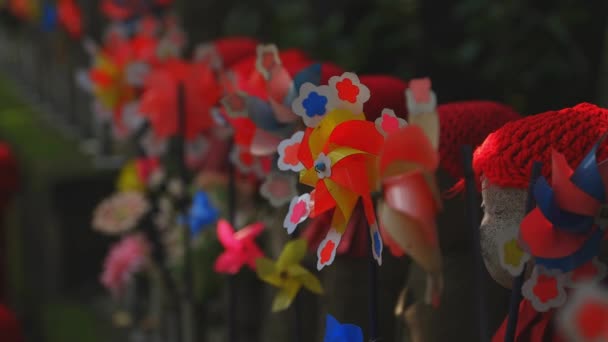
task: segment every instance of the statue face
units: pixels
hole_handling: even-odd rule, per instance
[[[504,287],[511,288],[513,278],[509,272],[502,266],[499,249],[505,236],[510,236],[514,237],[518,236],[519,226],[525,215],[525,205],[527,197],[527,189],[505,188],[494,185],[484,179],[482,182],[482,205],[484,214],[480,227],[480,236],[481,250],[486,267],[493,279]]]

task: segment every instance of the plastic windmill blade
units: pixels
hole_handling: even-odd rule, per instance
[[[420,127],[411,125],[388,134],[384,147],[380,155],[379,167],[383,193],[383,200],[379,205],[378,215],[384,230],[390,237],[390,241],[398,246],[412,257],[429,275],[429,280],[427,290],[427,299],[438,300],[442,288],[441,279],[441,259],[435,221],[438,212],[440,208],[440,200],[438,188],[435,177],[435,172],[439,164],[439,158],[438,153]]]
[[[302,117],[308,128],[303,134],[299,132],[280,144],[278,149],[279,155],[278,165],[280,169],[300,172],[300,182],[314,188],[309,197],[303,196],[293,200],[284,225],[289,231],[293,231],[293,225],[304,221],[308,216],[315,217],[331,209],[335,208],[329,232],[319,246],[317,268],[320,269],[332,263],[338,246],[356,204],[362,198],[367,219],[371,229],[374,257],[381,264],[382,246],[371,199],[371,191],[376,185],[375,163],[384,139],[376,129],[373,123],[366,121],[360,110],[369,97],[369,90],[359,82],[355,74],[346,73],[330,79],[331,86],[315,86],[308,83],[302,86],[298,97],[293,104],[294,112]],[[367,139],[359,139],[363,135]]]
[[[363,333],[361,328],[355,325],[351,324],[342,324],[337,321],[334,317],[328,314],[326,320],[326,331],[325,333],[324,342],[363,342]]]
[[[273,302],[272,311],[275,312],[287,309],[292,303],[300,289],[304,287],[315,294],[323,294],[323,289],[319,280],[309,271],[300,264],[306,254],[307,246],[306,241],[301,239],[291,241],[286,244],[277,261],[275,262],[265,257],[258,258],[256,261],[256,271],[259,278],[264,281],[278,288],[279,291]]]
[[[437,149],[439,145],[439,120],[436,108],[437,104],[436,94],[431,89],[431,81],[428,77],[421,79],[414,79],[409,82],[406,92],[406,98],[410,124],[417,125],[421,127],[431,142],[433,147]]]
[[[57,6],[57,13],[59,22],[69,35],[74,39],[80,39],[82,35],[83,31],[82,26],[82,16],[80,8],[77,3],[73,0],[59,0]]]
[[[255,223],[235,232],[233,227],[226,220],[219,220],[217,228],[217,234],[219,240],[225,249],[223,253],[219,256],[215,263],[214,268],[216,272],[234,275],[238,273],[242,267],[247,266],[254,270],[256,269],[256,259],[262,257],[263,253],[257,245],[255,239],[263,232],[264,228],[263,223]]]
[[[604,210],[606,204],[605,197],[605,185],[603,179],[607,170],[603,165],[599,167],[595,156],[599,146],[604,139],[605,134],[595,145],[582,161],[576,170],[572,171],[568,165],[564,156],[554,151],[552,157],[552,188],[544,178],[540,178],[534,186],[534,195],[538,206],[525,217],[520,226],[520,238],[524,246],[535,258],[535,263],[550,269],[557,269],[563,272],[569,272],[588,262],[599,254],[601,241],[605,238],[606,221]]]
[[[295,98],[295,91],[297,84],[295,84],[289,72],[280,57],[278,49],[275,45],[259,45],[257,51],[256,68],[263,76],[266,81],[266,89],[268,96],[268,101],[273,110],[273,118],[279,122],[285,124],[292,123],[298,120],[298,116],[294,114],[290,107],[292,102]],[[299,80],[300,84],[307,82],[318,84],[320,81],[320,67],[318,76],[314,75],[312,70],[307,70],[307,72],[299,75]],[[301,66],[310,63],[306,60],[301,60],[297,59],[292,63],[291,67],[299,71]],[[304,80],[303,77],[310,77],[310,80]]]
[[[198,234],[204,227],[213,223],[219,218],[219,210],[214,207],[207,193],[203,191],[198,191],[194,196],[191,208],[188,214],[188,219],[189,227],[193,235],[194,234]]]

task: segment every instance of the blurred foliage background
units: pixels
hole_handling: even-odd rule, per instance
[[[282,0],[213,0],[203,1],[179,0],[178,6],[194,43],[229,34],[250,34],[284,48],[295,47],[303,49],[319,59],[333,61],[348,69],[362,73],[381,73],[394,75],[404,79],[420,76],[431,76],[442,102],[478,98],[498,100],[512,105],[525,114],[560,108],[584,101],[595,101],[602,90],[600,86],[608,2],[592,0],[582,2],[573,0],[537,1],[520,0],[502,1],[464,0],[314,0],[304,1]]]

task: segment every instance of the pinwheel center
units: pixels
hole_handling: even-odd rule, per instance
[[[284,270],[279,273],[279,277],[284,281],[288,279],[289,277],[289,275],[287,271]]]
[[[315,165],[315,171],[319,173],[324,173],[327,169],[325,163],[321,162],[317,162]]]

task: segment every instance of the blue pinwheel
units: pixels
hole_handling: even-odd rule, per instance
[[[44,4],[41,19],[41,27],[44,32],[50,32],[54,31],[57,27],[58,21],[58,17],[57,10],[55,5],[47,1]]]
[[[190,228],[192,235],[198,235],[205,228],[216,222],[219,217],[219,210],[214,207],[207,193],[203,191],[197,191],[194,196],[192,205],[187,215],[186,220]]]
[[[521,240],[526,248],[535,258],[535,263],[549,269],[556,269],[562,272],[569,272],[590,261],[599,254],[601,242],[605,236],[605,230],[608,225],[606,184],[604,180],[608,173],[607,163],[597,163],[596,154],[601,143],[606,135],[600,138],[574,171],[570,168],[564,155],[554,151],[552,157],[552,187],[545,178],[539,178],[534,188],[534,196],[538,206],[527,215],[521,223],[520,232]]]
[[[324,342],[363,342],[363,336],[362,329],[356,325],[350,324],[342,324],[337,321],[334,317],[328,314],[326,321],[326,333],[324,338]]]

